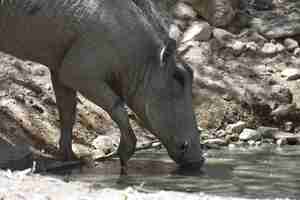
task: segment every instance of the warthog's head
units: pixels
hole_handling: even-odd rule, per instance
[[[162,49],[160,56],[160,67],[155,67],[148,77],[148,82],[146,90],[145,107],[146,122],[149,128],[162,142],[171,158],[181,166],[201,166],[204,160],[203,160],[198,130],[192,106],[192,89],[193,71],[188,65],[182,62],[177,65],[175,57],[176,47],[175,41],[171,40],[167,46]]]

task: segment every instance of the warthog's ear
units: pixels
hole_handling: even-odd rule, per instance
[[[160,53],[160,65],[161,67],[165,66],[168,62],[169,59],[175,54],[176,50],[176,41],[172,39],[169,39],[166,45],[166,46],[163,47]]]

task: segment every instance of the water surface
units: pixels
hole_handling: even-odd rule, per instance
[[[129,175],[125,177],[119,177],[119,164],[118,160],[108,161],[102,163],[94,169],[86,169],[81,173],[72,175],[71,179],[76,181],[92,183],[93,189],[101,189],[105,188],[122,189],[133,187],[139,191],[144,192],[158,192],[163,190],[183,192],[186,193],[216,195],[220,197],[254,198],[261,199],[274,199],[279,198],[300,199],[300,147],[295,146],[283,147],[285,148],[274,147],[240,148],[216,150],[209,150],[207,153],[207,160],[201,171],[186,171],[178,170],[176,165],[170,159],[165,151],[146,151],[137,153],[129,163]]]

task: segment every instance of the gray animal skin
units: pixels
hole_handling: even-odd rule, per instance
[[[201,165],[203,161],[199,140],[199,136],[192,106],[192,72],[185,63],[176,66],[175,55],[176,44],[171,40],[164,41],[159,36],[138,7],[131,0],[0,0],[0,50],[21,58],[39,62],[49,67],[60,117],[61,125],[61,136],[59,141],[60,151],[65,160],[73,159],[75,155],[72,150],[72,132],[76,111],[76,92],[78,91],[87,98],[107,111],[120,128],[121,136],[118,152],[122,168],[126,170],[126,163],[135,151],[136,138],[129,123],[129,118],[123,103],[126,103],[144,123],[146,128],[159,138],[167,150],[171,158],[177,162],[180,166]]]

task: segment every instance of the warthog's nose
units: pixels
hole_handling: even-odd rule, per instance
[[[193,168],[198,169],[202,166],[205,161],[205,160],[202,155],[202,153],[192,141],[189,141],[187,140],[180,144],[180,157],[177,163],[179,164],[180,168],[192,169]],[[200,143],[199,146],[200,148]]]

